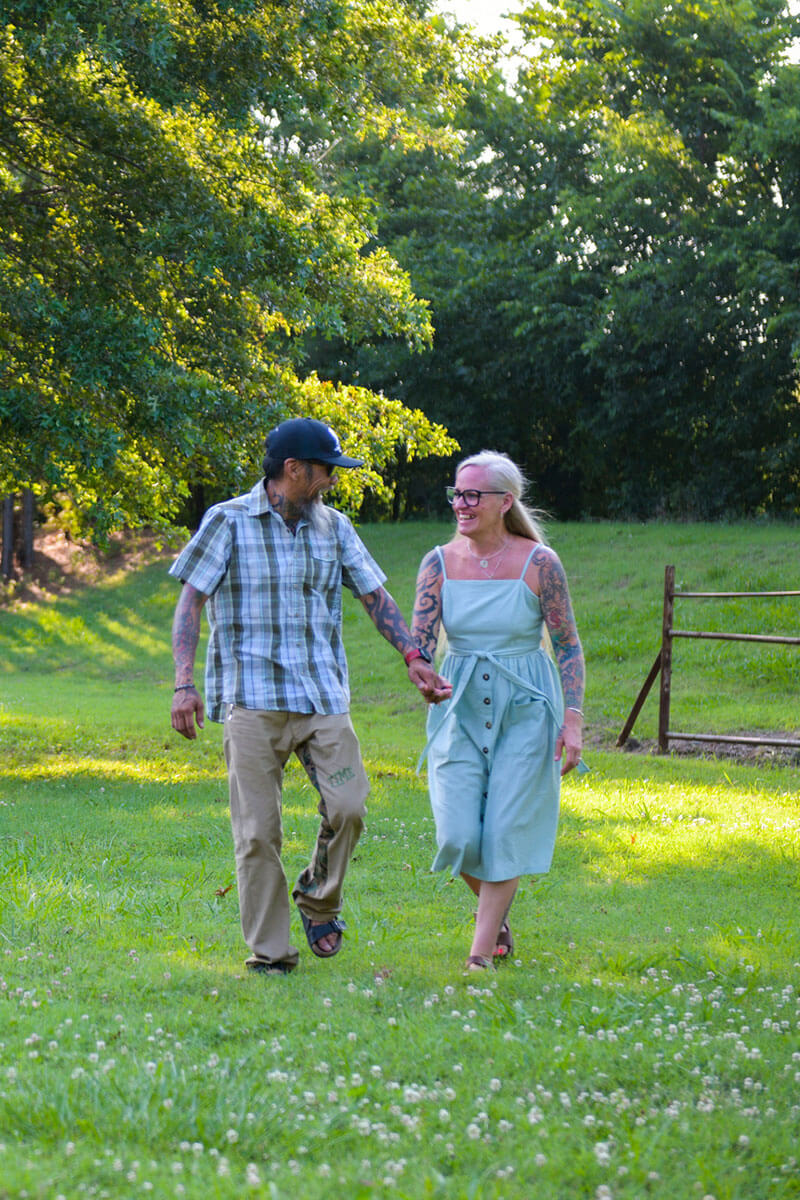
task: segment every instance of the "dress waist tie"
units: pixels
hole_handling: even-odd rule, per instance
[[[513,670],[504,661],[502,652],[488,652],[460,651],[450,646],[447,651],[449,656],[475,659],[472,669],[464,673],[447,705],[447,712],[452,711],[457,705],[479,662],[488,662],[501,674],[517,686],[544,703],[558,732],[563,722],[563,701],[556,705],[551,696]],[[443,724],[443,719],[429,737],[417,763],[416,773],[420,772],[431,746]],[[519,651],[515,649],[504,657],[519,657]],[[549,658],[543,655],[550,668],[555,673],[555,668]]]

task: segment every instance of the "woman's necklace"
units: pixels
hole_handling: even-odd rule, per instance
[[[471,544],[467,543],[468,552],[473,559],[475,559],[490,579],[494,577],[502,561],[502,557],[508,546],[510,540],[506,539],[497,551],[487,555],[477,555],[472,551]],[[488,569],[490,561],[495,558],[498,559],[490,573]]]

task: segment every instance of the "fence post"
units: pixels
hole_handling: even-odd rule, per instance
[[[668,746],[668,737],[670,706],[671,672],[671,655],[674,602],[674,587],[675,569],[673,564],[665,567],[664,600],[662,630],[661,670],[658,739],[659,753],[666,753]]]

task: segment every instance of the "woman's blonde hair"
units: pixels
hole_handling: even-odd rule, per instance
[[[456,469],[456,477],[461,470],[468,466],[477,466],[485,469],[492,487],[500,491],[509,492],[513,498],[512,506],[504,513],[504,523],[508,532],[545,544],[542,520],[544,514],[529,507],[523,499],[528,483],[523,473],[507,454],[500,452],[484,450],[479,453],[469,457],[460,462]]]

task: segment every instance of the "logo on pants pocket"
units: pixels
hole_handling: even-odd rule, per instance
[[[355,777],[355,773],[353,769],[349,767],[345,767],[337,772],[329,776],[329,782],[332,787],[338,787],[342,785]]]

